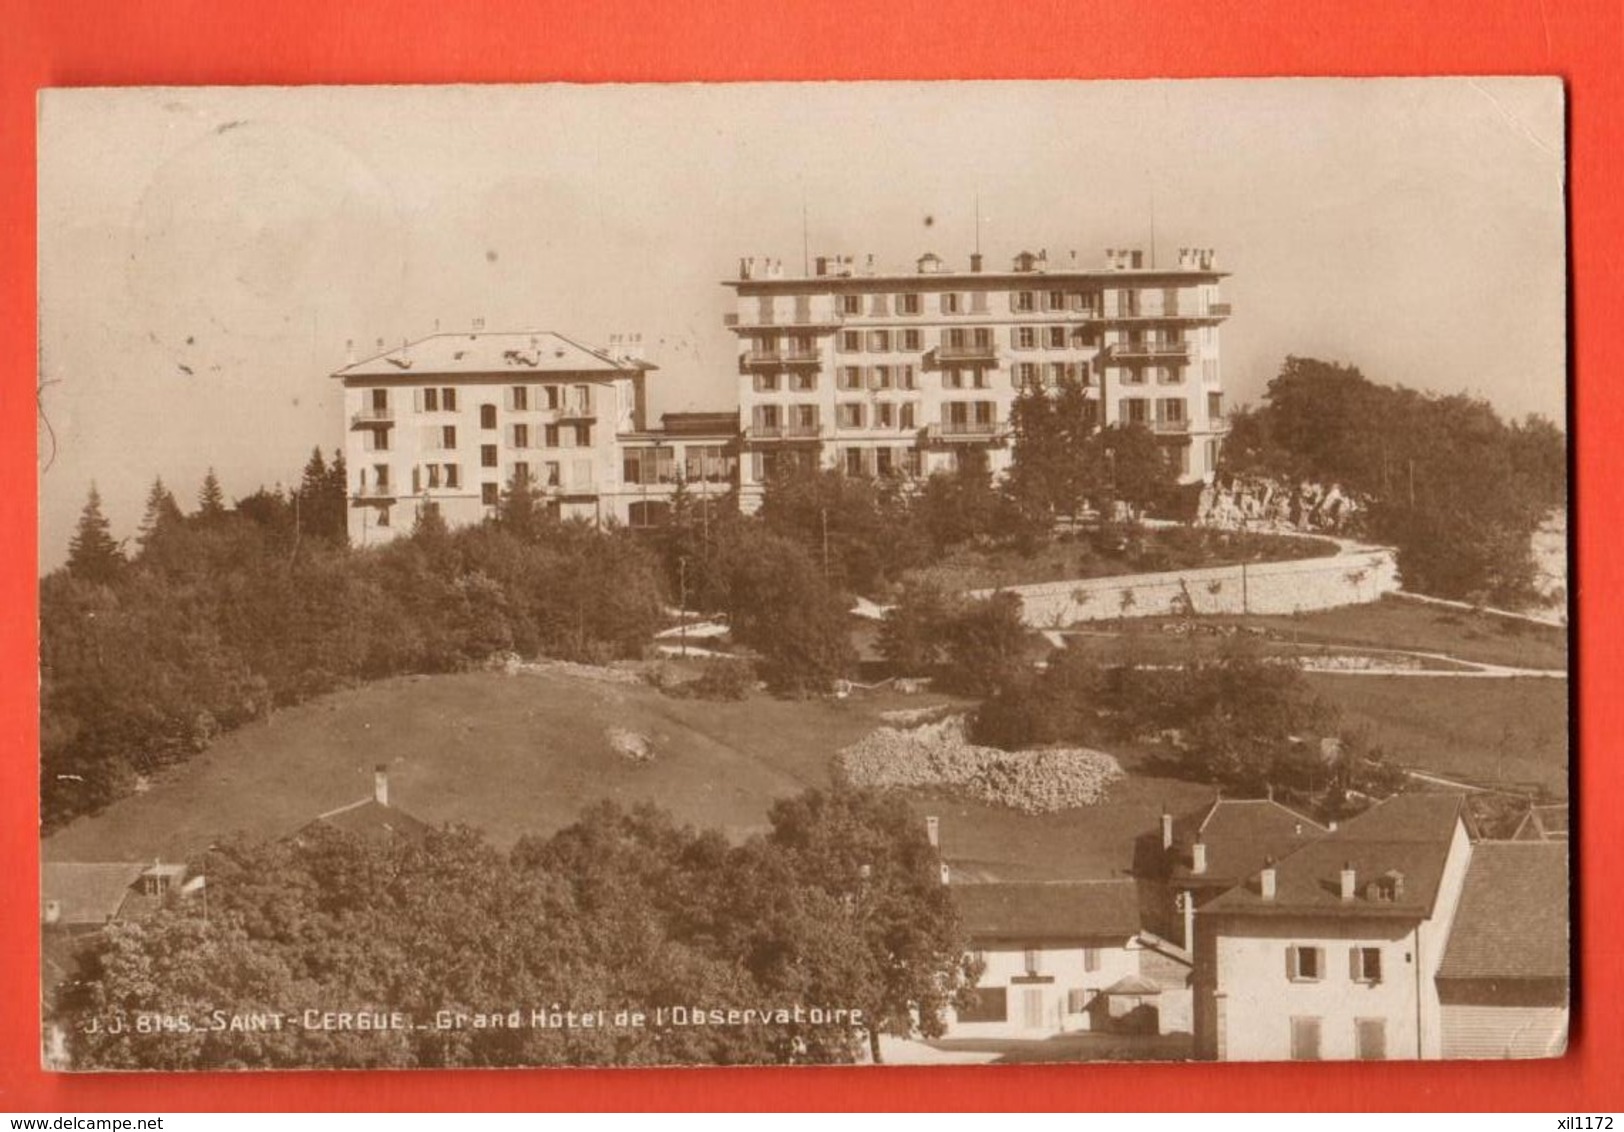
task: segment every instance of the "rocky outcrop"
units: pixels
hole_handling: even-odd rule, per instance
[[[1238,476],[1230,480],[1205,486],[1199,497],[1196,521],[1198,525],[1235,530],[1262,529],[1337,534],[1354,534],[1365,506],[1361,500],[1343,491],[1340,486],[1306,482],[1287,484],[1268,477]]]

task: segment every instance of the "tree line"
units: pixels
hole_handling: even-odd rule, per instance
[[[921,823],[894,797],[840,788],[775,803],[768,831],[734,847],[721,834],[677,825],[661,809],[600,804],[552,837],[526,837],[504,854],[467,828],[446,828],[422,838],[369,839],[315,825],[286,840],[224,843],[192,863],[207,887],[145,920],[114,924],[89,941],[50,1013],[66,1032],[77,1069],[185,1069],[837,1063],[878,1056],[880,1034],[939,1036],[947,1007],[963,1001],[979,975]],[[359,1031],[286,1024],[249,1030],[230,1019],[272,1015],[303,1020],[304,1012],[403,1013],[409,1027]],[[675,1010],[772,1011],[770,1024],[672,1025]],[[609,1026],[535,1024],[535,1010],[549,1017],[605,1011]],[[643,1014],[643,1025],[612,1021],[621,1012]]]
[[[1464,395],[1438,396],[1370,381],[1356,367],[1289,356],[1258,408],[1233,414],[1231,432],[1222,451],[1225,474],[1259,473],[1292,482],[1336,483],[1368,500],[1365,535],[1395,546],[1404,583],[1409,590],[1458,599],[1518,605],[1532,596],[1535,573],[1529,538],[1548,512],[1567,502],[1567,452],[1565,436],[1555,423],[1536,415],[1507,423],[1487,402]]]

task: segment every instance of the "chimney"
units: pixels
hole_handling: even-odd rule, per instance
[[[1404,877],[1403,873],[1397,870],[1393,870],[1390,875],[1393,898],[1395,901],[1402,900],[1404,896]]]
[[[43,922],[47,925],[53,925],[59,923],[61,916],[61,905],[59,901],[53,899],[45,901],[43,912]],[[944,879],[945,877],[945,864],[944,866]]]
[[[930,845],[934,848],[939,848],[939,817],[932,815],[926,817],[926,827],[927,835]]]
[[[1163,850],[1171,849],[1173,842],[1173,817],[1165,808],[1160,816],[1161,835]]]
[[[970,255],[970,269],[972,273],[981,273],[983,269],[983,257],[981,253],[977,252]]]
[[[1203,842],[1198,840],[1191,846],[1192,854],[1191,873],[1196,874],[1205,874],[1207,870],[1207,848]]]
[[[1354,897],[1356,889],[1357,874],[1353,862],[1347,861],[1340,872],[1340,896],[1343,901],[1351,901]]]
[[[1265,900],[1274,900],[1276,895],[1276,872],[1274,858],[1271,856],[1266,859],[1265,864],[1259,875],[1260,896]]]
[[[374,775],[374,799],[379,806],[389,806],[389,790],[387,764],[376,764]]]
[[[346,356],[348,365],[354,365],[357,360],[354,339],[346,339]]]
[[[945,886],[950,884],[950,867],[945,861],[940,864],[939,876],[941,884]]]

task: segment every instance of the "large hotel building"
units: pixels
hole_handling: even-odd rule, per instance
[[[335,375],[345,385],[351,543],[366,546],[409,531],[423,502],[434,501],[453,525],[485,518],[516,473],[527,474],[560,515],[646,526],[662,522],[679,479],[695,494],[722,494],[736,486],[745,507],[754,507],[773,468],[783,462],[837,469],[851,475],[918,478],[953,468],[967,447],[984,451],[995,474],[1010,465],[1010,411],[1021,390],[1082,383],[1101,426],[1134,422],[1154,431],[1186,482],[1211,476],[1225,429],[1217,330],[1229,313],[1211,250],[1180,249],[1172,266],[1146,264],[1142,251],[1110,249],[1103,267],[1084,268],[1023,251],[1006,271],[986,271],[978,253],[962,271],[927,253],[906,273],[882,273],[849,257],[819,257],[808,274],[789,275],[776,260],[742,259],[726,324],[738,339],[738,405],[723,412],[666,414],[657,429],[647,420],[645,383],[653,367],[625,342],[594,350],[555,333],[440,334],[346,367]]]

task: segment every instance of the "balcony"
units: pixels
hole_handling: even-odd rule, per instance
[[[1111,360],[1155,360],[1164,359],[1185,360],[1189,358],[1191,343],[1186,341],[1140,341],[1138,342],[1120,342],[1109,345],[1104,349]]]
[[[1220,318],[1229,317],[1232,312],[1232,304],[1228,302],[1215,302],[1208,304],[1207,314],[1211,317]]]
[[[935,354],[938,362],[995,362],[997,358],[997,348],[994,342],[943,344],[936,349]]]
[[[926,441],[933,443],[976,443],[999,442],[1008,438],[1012,429],[1008,422],[987,421],[946,421],[926,426]]]
[[[815,328],[829,328],[841,325],[846,316],[834,310],[790,312],[785,316],[774,315],[763,319],[759,312],[747,314],[735,313],[723,313],[723,328],[742,332],[753,328],[794,328],[798,327]]]
[[[745,366],[775,366],[808,364],[817,365],[821,360],[821,354],[816,348],[794,347],[783,347],[767,349],[753,349],[742,355],[741,360]]]
[[[392,427],[395,422],[393,409],[388,408],[366,408],[351,415],[350,422],[351,429],[357,429],[375,427],[383,428]]]
[[[1190,430],[1190,421],[1186,419],[1155,419],[1150,426],[1153,431],[1158,434],[1184,434]]]
[[[744,440],[748,443],[776,441],[814,441],[820,438],[823,430],[821,424],[767,424],[747,426],[744,431]]]
[[[561,421],[591,421],[596,420],[596,413],[593,401],[582,402],[561,405],[556,412],[556,420]]]
[[[392,502],[399,498],[397,489],[388,484],[372,484],[356,487],[352,493],[352,499],[357,502]]]

